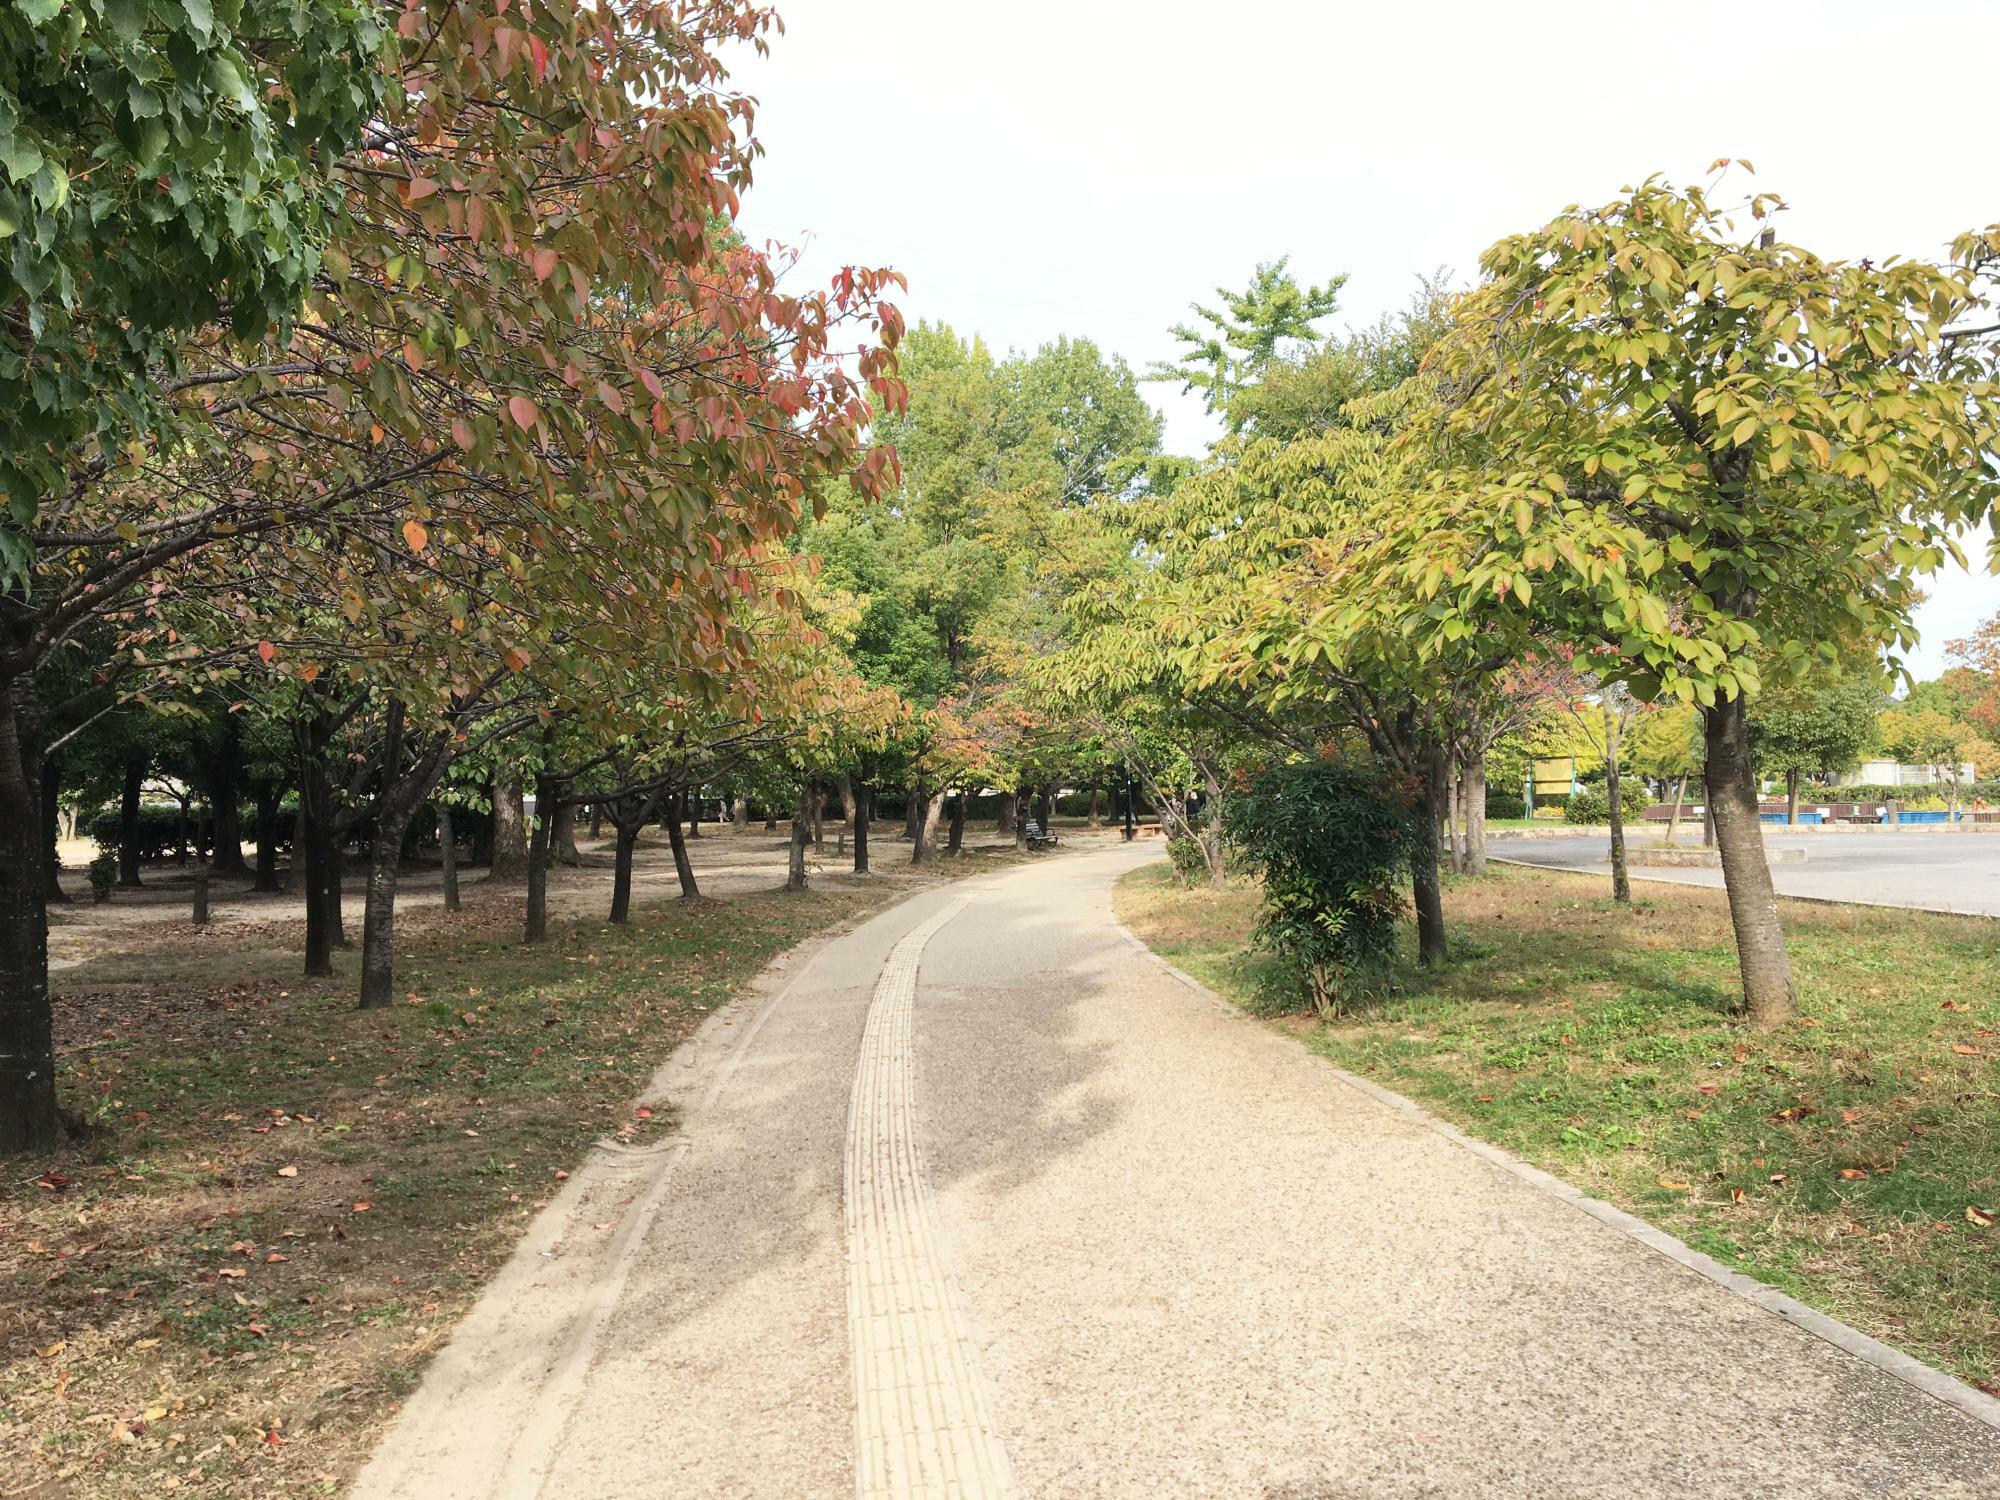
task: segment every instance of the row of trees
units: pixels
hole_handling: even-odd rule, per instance
[[[825,743],[883,735],[899,709],[854,678],[793,539],[829,486],[874,494],[895,483],[894,453],[868,443],[875,411],[899,409],[891,273],[844,269],[824,291],[787,291],[783,256],[747,246],[729,224],[756,153],[751,103],[727,88],[726,49],[761,45],[777,17],[733,0],[480,11],[451,4],[209,10],[144,0],[124,7],[20,5],[0,24],[20,71],[0,122],[0,215],[12,252],[0,274],[7,344],[0,533],[0,1150],[46,1145],[58,1132],[46,964],[44,807],[92,736],[143,706],[203,717],[219,750],[293,787],[302,811],[309,969],[324,971],[338,914],[340,851],[365,833],[368,863],[363,1003],[384,1003],[392,980],[396,858],[417,811],[482,760],[533,780],[548,809],[584,796],[629,812],[751,745],[803,767]],[[545,908],[530,868],[530,932]]]
[[[1646,753],[1665,775],[1701,774],[1716,830],[1751,1019],[1768,1026],[1793,1014],[1795,999],[1757,814],[1759,765],[1802,764],[1820,694],[1843,673],[1875,694],[1885,658],[1910,645],[1919,578],[1958,554],[1958,535],[1986,520],[2000,486],[1994,295],[2000,228],[1962,235],[1944,261],[1831,262],[1776,237],[1772,194],[1723,205],[1717,189],[1648,181],[1595,208],[1578,206],[1485,252],[1479,284],[1457,296],[1427,284],[1408,313],[1361,334],[1287,346],[1333,307],[1330,290],[1298,288],[1279,265],[1205,316],[1184,373],[1230,428],[1207,460],[1105,517],[1135,544],[1135,564],[1070,607],[1082,630],[1049,673],[1058,692],[1160,734],[1214,783],[1238,769],[1327,754],[1372,758],[1422,806],[1412,861],[1420,956],[1433,965],[1447,958],[1438,876],[1447,827],[1479,827],[1488,754],[1552,706],[1588,706],[1614,737],[1639,705],[1679,706],[1680,745],[1660,713]],[[1477,868],[1476,830],[1449,845],[1452,858]]]

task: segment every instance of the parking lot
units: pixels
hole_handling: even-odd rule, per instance
[[[1956,828],[1912,828],[1820,833],[1794,833],[1775,828],[1767,831],[1767,849],[1804,849],[1805,861],[1773,861],[1772,874],[1777,890],[1784,895],[2000,916],[2000,833],[1975,833]],[[1549,867],[1609,873],[1609,839],[1605,833],[1586,833],[1549,838],[1493,839],[1489,850],[1497,857]],[[1723,883],[1719,868],[1649,867],[1633,865],[1633,878],[1718,887]],[[1677,841],[1677,846],[1699,845],[1699,823]]]

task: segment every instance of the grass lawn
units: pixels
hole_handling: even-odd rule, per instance
[[[353,954],[335,981],[299,980],[296,925],[153,928],[143,953],[108,956],[56,975],[64,1098],[90,1105],[93,1138],[46,1173],[0,1184],[0,1493],[53,1497],[298,1496],[331,1493],[351,1477],[395,1403],[559,1181],[599,1136],[641,1137],[670,1123],[636,1116],[630,1101],[669,1050],[781,949],[884,901],[885,891],[827,884],[796,898],[778,893],[640,907],[626,932],[596,922],[558,923],[540,948],[517,945],[518,898],[477,901],[450,919],[437,909],[406,914],[401,1001],[385,1012],[354,1009]]]
[[[1652,885],[1625,911],[1608,901],[1604,877],[1507,869],[1483,881],[1453,883],[1445,899],[1455,961],[1437,977],[1408,969],[1370,1011],[1323,1026],[1295,1015],[1274,1020],[1334,1061],[1423,1102],[1462,1127],[1652,1221],[1713,1256],[1998,1395],[2000,1388],[2000,1048],[2000,922],[1781,902],[1804,1015],[1778,1032],[1760,1035],[1730,1015],[1741,995],[1722,893]],[[1257,1009],[1260,958],[1248,941],[1258,902],[1252,886],[1180,891],[1162,864],[1128,874],[1117,893],[1122,918],[1159,952],[1224,994]]]

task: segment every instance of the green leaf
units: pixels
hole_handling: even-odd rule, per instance
[[[0,145],[0,166],[4,166],[13,181],[24,183],[39,171],[45,159],[39,147],[31,140],[9,135]]]
[[[38,26],[58,15],[63,7],[63,0],[15,0],[15,7],[30,24]]]

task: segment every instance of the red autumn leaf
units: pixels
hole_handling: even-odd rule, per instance
[[[531,260],[536,282],[544,282],[554,272],[560,261],[557,251],[550,247],[542,247],[535,251]]]
[[[508,407],[510,416],[517,426],[524,430],[530,429],[538,422],[539,414],[534,402],[526,397],[517,395],[509,398]]]
[[[407,200],[412,203],[423,201],[438,192],[439,186],[435,180],[420,177],[410,179],[407,190]]]
[[[547,78],[549,56],[548,49],[540,38],[531,36],[529,43],[536,79],[543,79]]]
[[[260,640],[256,648],[259,658],[266,664],[272,661],[276,654],[276,647],[269,640]]]
[[[502,649],[502,660],[510,671],[518,672],[526,669],[531,663],[532,658],[528,654],[510,646]]]

